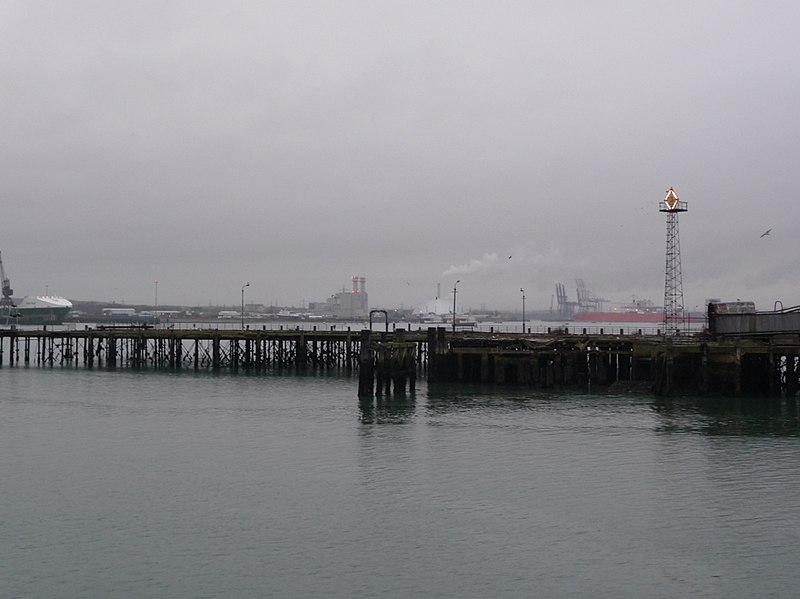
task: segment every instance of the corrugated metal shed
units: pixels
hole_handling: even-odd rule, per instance
[[[790,333],[800,333],[800,312],[764,312],[751,314],[709,314],[709,329],[712,334],[723,335],[748,335]]]

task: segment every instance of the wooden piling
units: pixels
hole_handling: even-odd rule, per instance
[[[218,335],[215,335],[212,339],[212,367],[215,371],[220,369],[221,362],[220,339]]]
[[[306,372],[308,364],[308,349],[306,343],[306,338],[304,332],[299,332],[295,347],[295,364],[298,372]]]
[[[288,368],[302,373],[308,364],[319,370],[359,370],[359,393],[401,394],[414,389],[417,374],[423,371],[432,385],[461,381],[544,387],[603,385],[626,382],[653,384],[657,393],[795,395],[800,387],[798,360],[800,340],[797,335],[774,336],[767,339],[739,338],[716,339],[708,337],[657,338],[653,336],[585,335],[564,335],[560,330],[547,335],[511,335],[468,332],[453,334],[444,327],[417,331],[398,330],[367,336],[333,328],[311,332],[298,330],[225,332],[217,330],[93,329],[70,331],[0,329],[0,365],[33,364],[46,367],[95,366],[114,368],[274,369]]]
[[[366,329],[361,331],[360,342],[359,377],[358,397],[369,398],[374,396],[374,359],[372,350],[370,344],[371,331]]]

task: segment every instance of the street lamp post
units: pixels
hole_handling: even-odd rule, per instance
[[[524,289],[520,288],[520,292],[522,293],[522,329],[523,335],[525,332],[525,294]]]
[[[460,280],[457,280],[454,285],[453,292],[453,309],[452,328],[454,334],[456,330],[456,308],[457,286],[459,282],[460,284]]]
[[[153,282],[155,287],[154,296],[154,307],[157,308],[158,306],[158,282],[157,280]]]
[[[245,309],[244,311],[245,303],[245,288],[250,286],[250,282],[246,282],[241,289],[241,327],[243,331],[245,327],[244,320],[245,322]]]

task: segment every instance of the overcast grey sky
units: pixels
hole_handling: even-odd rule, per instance
[[[708,297],[754,299],[760,309],[800,304],[799,211],[794,204],[794,181],[800,150],[800,3],[793,1],[449,1],[77,1],[6,0],[0,3],[0,205],[0,251],[17,296],[48,291],[72,298],[152,303],[157,279],[159,304],[237,303],[246,280],[248,301],[284,305],[323,300],[359,275],[366,277],[372,307],[417,306],[459,280],[459,303],[475,308],[518,308],[525,287],[528,307],[549,307],[556,282],[563,282],[573,300],[576,276],[596,294],[618,302],[641,297],[663,302],[666,226],[658,205],[670,185],[689,206],[679,219],[685,302],[691,309]]]

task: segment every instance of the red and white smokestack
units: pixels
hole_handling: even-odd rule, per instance
[[[366,281],[365,277],[361,277],[359,278],[360,288],[360,292],[362,293],[366,293],[365,282]]]
[[[353,275],[352,280],[352,293],[358,293],[358,276]]]

